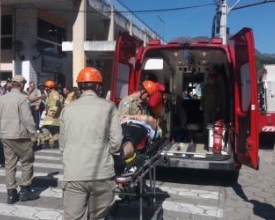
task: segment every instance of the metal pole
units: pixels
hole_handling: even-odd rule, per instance
[[[223,44],[226,44],[227,42],[227,13],[228,9],[227,0],[220,0],[219,10],[221,15],[220,20],[219,33],[219,37],[222,38]]]
[[[2,65],[1,61],[1,57],[2,53],[1,55],[2,49],[2,3],[0,0],[0,80],[2,75],[1,72],[1,65]]]
[[[140,216],[139,217],[140,220],[143,220],[143,178],[145,177],[141,176],[143,177],[139,177],[139,185],[140,183],[139,194],[140,198],[139,199],[139,212]],[[143,168],[142,169],[143,171]]]
[[[111,14],[109,27],[108,34],[108,41],[114,41],[115,37],[115,9],[113,5],[111,5]]]
[[[158,18],[160,22],[159,27],[159,35],[163,38],[160,40],[164,41],[164,29],[165,23],[163,19],[161,19],[161,18],[158,14],[157,17]]]
[[[156,200],[156,162],[153,167],[153,203],[155,206]]]

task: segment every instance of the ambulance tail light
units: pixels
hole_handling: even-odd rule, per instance
[[[273,118],[269,117],[267,119],[267,125],[269,126],[273,125],[272,119]],[[270,114],[269,116],[271,116]]]
[[[171,45],[178,44],[180,43],[176,41],[172,41],[167,44]]]
[[[161,44],[159,39],[153,39],[149,41],[149,46],[160,45]]]
[[[222,44],[222,38],[212,38],[211,41],[212,44]]]

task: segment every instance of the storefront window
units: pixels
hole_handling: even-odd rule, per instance
[[[6,71],[2,71],[1,70],[0,75],[1,80],[5,81],[9,79],[9,81],[12,77],[12,72]]]
[[[53,42],[61,44],[64,39],[65,41],[65,29],[57,26],[53,24],[48,22],[41,19],[38,19],[37,23],[38,27],[38,31],[37,35],[39,39],[40,38]]]
[[[58,82],[65,81],[60,79],[64,78],[63,71],[63,62],[62,43],[65,39],[65,29],[41,19],[37,18],[37,45],[40,49],[42,57],[41,68],[42,73],[39,76],[39,81],[45,80],[49,78],[56,80]]]
[[[12,15],[2,15],[1,18],[1,23],[2,27],[1,32],[2,30],[1,43],[1,49],[12,49],[12,44],[13,28],[12,19]]]

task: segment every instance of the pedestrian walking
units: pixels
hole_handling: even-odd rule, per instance
[[[36,135],[36,130],[35,125],[28,102],[28,97],[23,92],[26,81],[22,75],[15,75],[11,83],[12,88],[10,92],[5,95],[0,97],[0,122],[1,130],[0,130],[2,141],[4,147],[6,178],[6,186],[8,193],[7,203],[12,204],[19,200],[22,201],[38,199],[40,197],[30,188],[33,175],[33,166],[34,158],[33,145],[31,138],[35,139]],[[17,190],[16,167],[19,160],[22,166],[22,181],[20,185],[21,188],[18,196]]]
[[[31,112],[33,117],[36,124],[36,129],[39,130],[40,114],[40,109],[42,101],[46,96],[43,94],[40,93],[42,92],[38,89],[37,89],[35,84],[34,81],[31,81],[29,84],[28,97],[30,104]]]
[[[65,106],[61,113],[60,120],[60,134],[59,138],[60,150],[63,156],[64,177],[63,190],[63,207],[64,211],[63,218],[67,220],[76,219],[80,220],[95,219],[101,220],[105,219],[108,213],[108,209],[114,200],[115,192],[114,193],[115,185],[114,176],[115,176],[113,156],[111,155],[120,152],[122,137],[122,129],[119,120],[118,112],[114,104],[111,102],[99,97],[101,93],[103,80],[101,73],[96,69],[91,67],[87,67],[81,70],[77,78],[78,87],[82,92],[80,98]]]
[[[9,93],[11,90],[11,81],[9,77],[6,81],[6,84],[3,86],[2,91],[2,95]]]

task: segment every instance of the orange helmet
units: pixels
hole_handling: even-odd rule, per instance
[[[50,88],[50,89],[55,88],[55,82],[52,80],[47,80],[44,84],[45,87]]]
[[[93,82],[102,83],[103,81],[101,73],[96,69],[92,67],[86,67],[82,69],[79,73],[76,81],[78,82],[76,83]]]
[[[148,80],[147,80],[142,83],[143,85],[143,86],[150,96],[154,94],[157,90],[157,84],[152,81]]]

